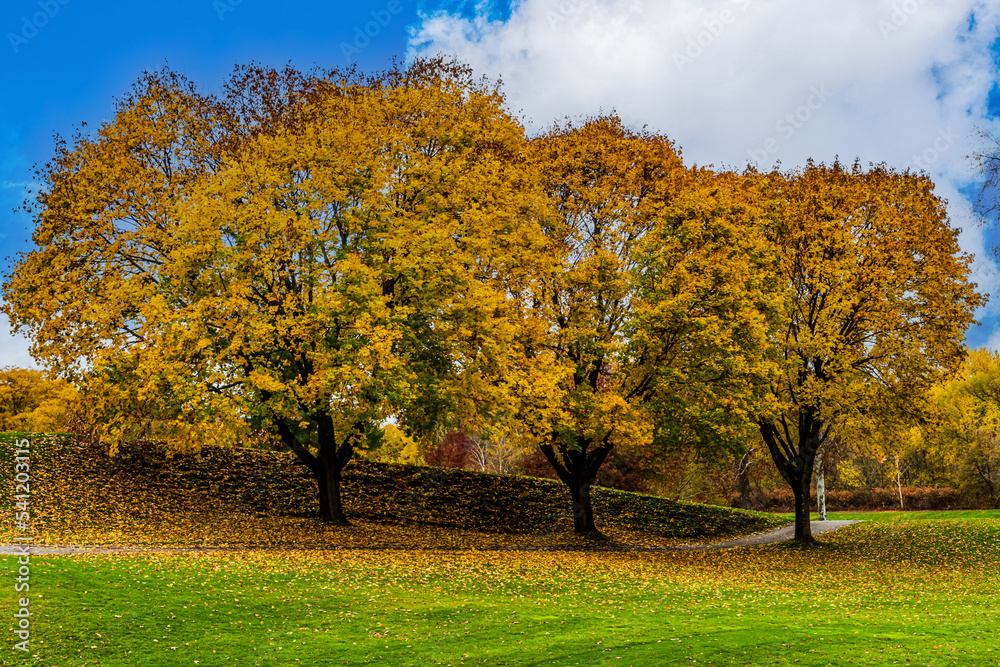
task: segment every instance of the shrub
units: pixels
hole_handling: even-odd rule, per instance
[[[903,510],[939,510],[991,508],[989,499],[977,497],[953,488],[923,487],[903,487]],[[827,511],[859,511],[900,510],[899,492],[898,488],[874,488],[876,489],[828,490],[826,494]],[[753,496],[753,503],[756,510],[776,512],[789,512],[794,510],[794,499],[790,488],[778,488]],[[739,494],[730,494],[727,499],[730,506],[738,507],[740,503]],[[814,490],[811,495],[811,505],[816,506],[816,495]]]
[[[463,430],[449,432],[442,441],[433,449],[424,454],[425,463],[430,466],[453,468],[467,468],[470,462],[471,448],[473,444],[470,437]]]

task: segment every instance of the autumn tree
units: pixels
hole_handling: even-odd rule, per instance
[[[462,430],[453,430],[446,434],[442,441],[424,454],[424,460],[427,465],[439,467],[458,468],[467,468],[471,462],[474,444],[471,436]]]
[[[35,432],[51,432],[64,429],[79,400],[77,389],[64,379],[47,377],[43,372],[31,369],[7,368],[0,370],[0,431]]]
[[[72,146],[59,145],[54,160],[41,170],[34,239],[38,249],[22,257],[4,287],[7,315],[32,337],[35,357],[85,377],[90,398],[107,419],[106,434],[113,442],[140,428],[178,448],[233,439],[259,425],[273,430],[316,476],[321,517],[340,524],[346,521],[340,490],[342,469],[381,421],[399,413],[429,415],[448,402],[449,379],[477,369],[476,341],[504,340],[504,292],[492,283],[519,279],[541,242],[532,240],[530,188],[521,188],[520,166],[527,145],[520,125],[504,110],[501,93],[463,67],[433,59],[365,78],[351,71],[304,74],[251,67],[238,69],[222,97],[206,96],[172,72],[146,75],[96,135],[79,135]]]
[[[933,193],[933,184],[927,176],[895,172],[883,166],[845,168],[838,163],[828,166],[811,164],[797,173],[747,174],[748,200],[760,207],[763,231],[778,260],[775,266],[787,298],[782,328],[772,343],[782,371],[771,389],[776,402],[775,413],[758,417],[758,426],[780,475],[791,487],[795,500],[795,540],[810,542],[809,494],[816,452],[837,428],[873,431],[904,423],[919,411],[928,388],[958,368],[964,354],[963,336],[982,297],[968,280],[971,257],[959,250],[958,231],[949,224],[944,202]]]
[[[938,418],[929,429],[924,441],[925,446],[935,449],[937,457],[956,472],[960,480],[985,492],[994,506],[1000,506],[1000,354],[984,349],[972,350],[956,378],[932,388],[930,396]]]
[[[525,349],[528,357],[550,356],[558,382],[542,401],[551,408],[546,431],[536,433],[545,455],[572,498],[575,531],[596,534],[590,491],[600,468],[616,447],[645,448],[669,439],[681,425],[715,423],[714,442],[723,442],[726,428],[739,430],[749,397],[758,385],[749,379],[758,368],[753,362],[768,329],[759,307],[766,300],[761,275],[753,269],[759,253],[745,225],[737,224],[739,207],[720,195],[721,185],[709,171],[685,169],[672,143],[662,135],[627,130],[616,116],[593,118],[578,126],[557,127],[534,140],[535,153],[551,209],[545,225],[550,251],[560,262],[516,301],[529,304],[524,319],[535,324],[535,335]]]
[[[980,145],[968,157],[979,172],[983,179],[979,192],[973,203],[975,211],[985,219],[994,221],[1000,217],[1000,139],[994,133],[980,128],[977,133]],[[994,246],[993,251],[995,255],[1000,248]]]
[[[535,450],[536,443],[532,441],[525,429],[516,431],[498,434],[489,440],[481,434],[477,433],[472,434],[472,459],[475,469],[486,472],[491,472],[499,474],[510,474],[514,472],[525,457]]]
[[[422,463],[424,459],[420,451],[418,443],[411,437],[405,434],[399,426],[393,423],[387,423],[378,430],[367,442],[368,446],[363,453],[367,459],[383,463],[404,464],[417,464]]]

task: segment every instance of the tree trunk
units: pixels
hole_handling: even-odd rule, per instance
[[[980,476],[985,486],[994,507],[1000,507],[1000,502],[993,479],[992,471],[987,461],[987,464],[974,463],[973,466]]]
[[[895,458],[897,478],[897,486],[899,498],[900,506],[901,510],[905,510],[901,482],[901,470],[900,466],[899,455],[897,454]]]
[[[741,508],[749,510],[752,505],[750,497],[751,491],[751,486],[749,470],[750,470],[750,462],[749,458],[752,453],[748,452],[738,461],[738,473],[737,477],[738,485],[738,490],[740,498],[739,503]]]
[[[815,466],[816,472],[817,511],[819,521],[827,521],[826,510],[825,485],[825,475],[823,459],[821,455],[817,457]]]
[[[330,511],[330,500],[327,479],[327,475],[321,471],[314,471],[314,476],[317,482],[318,487],[319,509],[319,513],[320,517],[325,519],[331,516]]]
[[[810,509],[810,496],[808,483],[804,484],[800,483],[792,485],[794,500],[795,498],[795,531],[794,540],[801,542],[810,543],[814,542],[811,532]]]
[[[574,524],[574,529],[576,533],[598,533],[594,522],[591,498],[591,481],[584,480],[577,485],[570,485],[570,492],[572,500],[572,504]]]
[[[780,434],[789,430],[783,427],[780,431],[774,422],[764,421],[759,423],[761,435],[781,476],[791,487],[795,501],[795,540],[804,543],[815,543],[811,532],[810,513],[810,491],[815,457],[829,428],[824,429],[822,422],[814,418],[812,412],[800,416],[798,432],[798,442],[788,443]]]
[[[314,457],[313,464],[309,466],[312,471],[318,487],[319,515],[322,520],[338,525],[350,525],[345,515],[341,497],[342,475],[343,468],[350,459],[350,453],[342,462],[335,454],[330,456],[328,451],[326,456]]]
[[[601,466],[613,449],[612,445],[602,441],[596,446],[587,439],[579,438],[577,442],[577,448],[571,449],[558,444],[556,440],[540,447],[561,480],[570,490],[575,533],[603,537],[595,525],[591,500],[591,490]],[[554,449],[560,447],[561,460]]]
[[[315,455],[297,438],[288,425],[281,421],[276,422],[277,429],[283,443],[309,468],[317,482],[320,519],[339,525],[348,525],[341,498],[341,478],[343,469],[353,454],[353,439],[364,436],[364,423],[355,423],[353,432],[347,435],[339,446],[336,440],[331,417],[325,413],[311,415],[318,426],[319,456]]]
[[[343,466],[334,461],[334,464],[327,467],[326,474],[326,481],[327,511],[324,515],[322,511],[322,501],[321,504],[321,517],[325,520],[337,525],[350,525],[344,512],[341,499],[341,472]]]
[[[341,443],[337,442],[332,419],[329,414],[323,413],[315,416],[318,424],[319,456],[320,469],[317,475],[325,476],[326,500],[325,514],[321,494],[321,518],[336,525],[349,525],[343,507],[341,497],[341,475],[344,467],[353,455],[353,438],[364,436],[364,424],[354,424],[354,432],[347,434]]]

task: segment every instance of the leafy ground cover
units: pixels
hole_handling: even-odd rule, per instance
[[[931,522],[954,521],[965,522],[972,519],[1000,520],[1000,510],[932,511],[889,511],[867,512],[829,512],[827,518],[831,520],[860,520],[876,522],[901,522],[905,523],[926,521]]]
[[[15,653],[12,621],[8,621],[9,647],[0,652],[1,664],[132,666],[214,665],[673,665],[844,664],[993,665],[1000,663],[996,592],[1000,583],[1000,512],[938,512],[831,514],[831,519],[864,518],[865,522],[821,537],[820,546],[807,550],[790,543],[717,552],[608,551],[570,542],[561,528],[569,518],[543,505],[563,490],[550,482],[427,469],[358,466],[351,499],[356,526],[325,533],[304,507],[294,482],[280,476],[281,457],[253,451],[205,452],[199,460],[165,459],[147,450],[106,462],[51,441],[32,454],[32,501],[44,539],[159,544],[226,543],[275,545],[283,548],[169,555],[36,556],[31,559],[32,656]],[[787,516],[750,524],[758,515],[680,504],[630,494],[602,493],[600,506],[615,540],[690,540],[693,531],[717,530],[721,540],[733,527],[784,523]],[[16,558],[3,557],[2,614],[14,619]],[[480,505],[506,505],[538,497],[518,511],[476,514]],[[346,545],[354,549],[295,549],[289,547]],[[459,510],[450,510],[440,494],[451,494]],[[361,488],[385,486],[365,500]],[[488,533],[482,516],[500,522]]]
[[[995,597],[1000,578],[1000,521],[997,517],[955,516],[945,520],[904,517],[894,521],[871,521],[825,535],[819,547],[805,550],[790,543],[720,552],[609,552],[259,551],[189,555],[34,557],[32,567],[35,619],[32,663],[49,666],[300,665],[778,665],[996,665],[1000,660],[1000,605]],[[12,578],[13,558],[5,558],[6,577]],[[6,651],[3,664],[23,664]]]
[[[34,436],[31,456],[32,524],[39,543],[70,544],[253,546],[316,548],[560,548],[592,546],[573,535],[568,494],[564,486],[552,480],[468,472],[463,470],[357,462],[350,463],[344,474],[344,499],[352,527],[334,527],[317,520],[316,484],[306,469],[290,454],[248,449],[204,448],[200,454],[169,457],[151,447],[130,447],[111,459],[98,449],[78,447],[65,438]],[[609,548],[645,547],[719,540],[765,530],[787,523],[787,517],[682,502],[606,489],[596,489],[594,501],[601,529],[610,537]],[[11,477],[0,519],[0,539],[11,539],[13,522]],[[0,436],[2,466],[10,471],[13,435]]]

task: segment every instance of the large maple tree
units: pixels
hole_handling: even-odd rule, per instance
[[[233,440],[252,427],[273,428],[313,473],[318,484],[320,516],[337,523],[346,522],[340,491],[341,472],[356,450],[384,419],[411,408],[427,414],[446,404],[458,373],[475,372],[481,342],[504,339],[505,283],[519,280],[541,240],[532,238],[532,189],[520,187],[519,165],[527,144],[521,125],[506,112],[500,92],[464,67],[437,59],[365,77],[352,72],[302,72],[239,68],[222,97],[206,96],[171,71],[147,75],[96,134],[81,134],[40,171],[34,250],[21,258],[5,286],[7,314],[33,338],[36,357],[81,376],[112,443],[139,430],[181,449],[214,440]]]
[[[774,266],[785,300],[780,331],[773,339],[773,352],[781,371],[772,385],[773,411],[757,416],[759,429],[782,478],[790,485],[795,499],[795,540],[812,542],[809,514],[810,488],[816,452],[839,426],[875,430],[920,406],[929,387],[957,370],[965,354],[964,334],[983,299],[968,278],[972,257],[959,249],[958,230],[950,225],[944,202],[936,194],[928,176],[894,171],[884,166],[834,165],[811,164],[796,173],[745,174],[744,183],[747,204],[758,208],[759,224],[776,260]]]
[[[556,263],[533,287],[529,321],[535,321],[532,355],[548,354],[559,381],[548,394],[548,432],[538,432],[542,451],[570,492],[576,532],[597,534],[590,490],[601,467],[615,447],[648,448],[702,431],[701,447],[723,449],[739,437],[768,372],[764,350],[768,329],[768,275],[760,270],[767,252],[744,217],[746,208],[732,193],[731,179],[684,166],[672,142],[660,134],[631,131],[614,115],[591,118],[582,124],[557,127],[534,140],[535,156],[551,209],[543,228]]]

